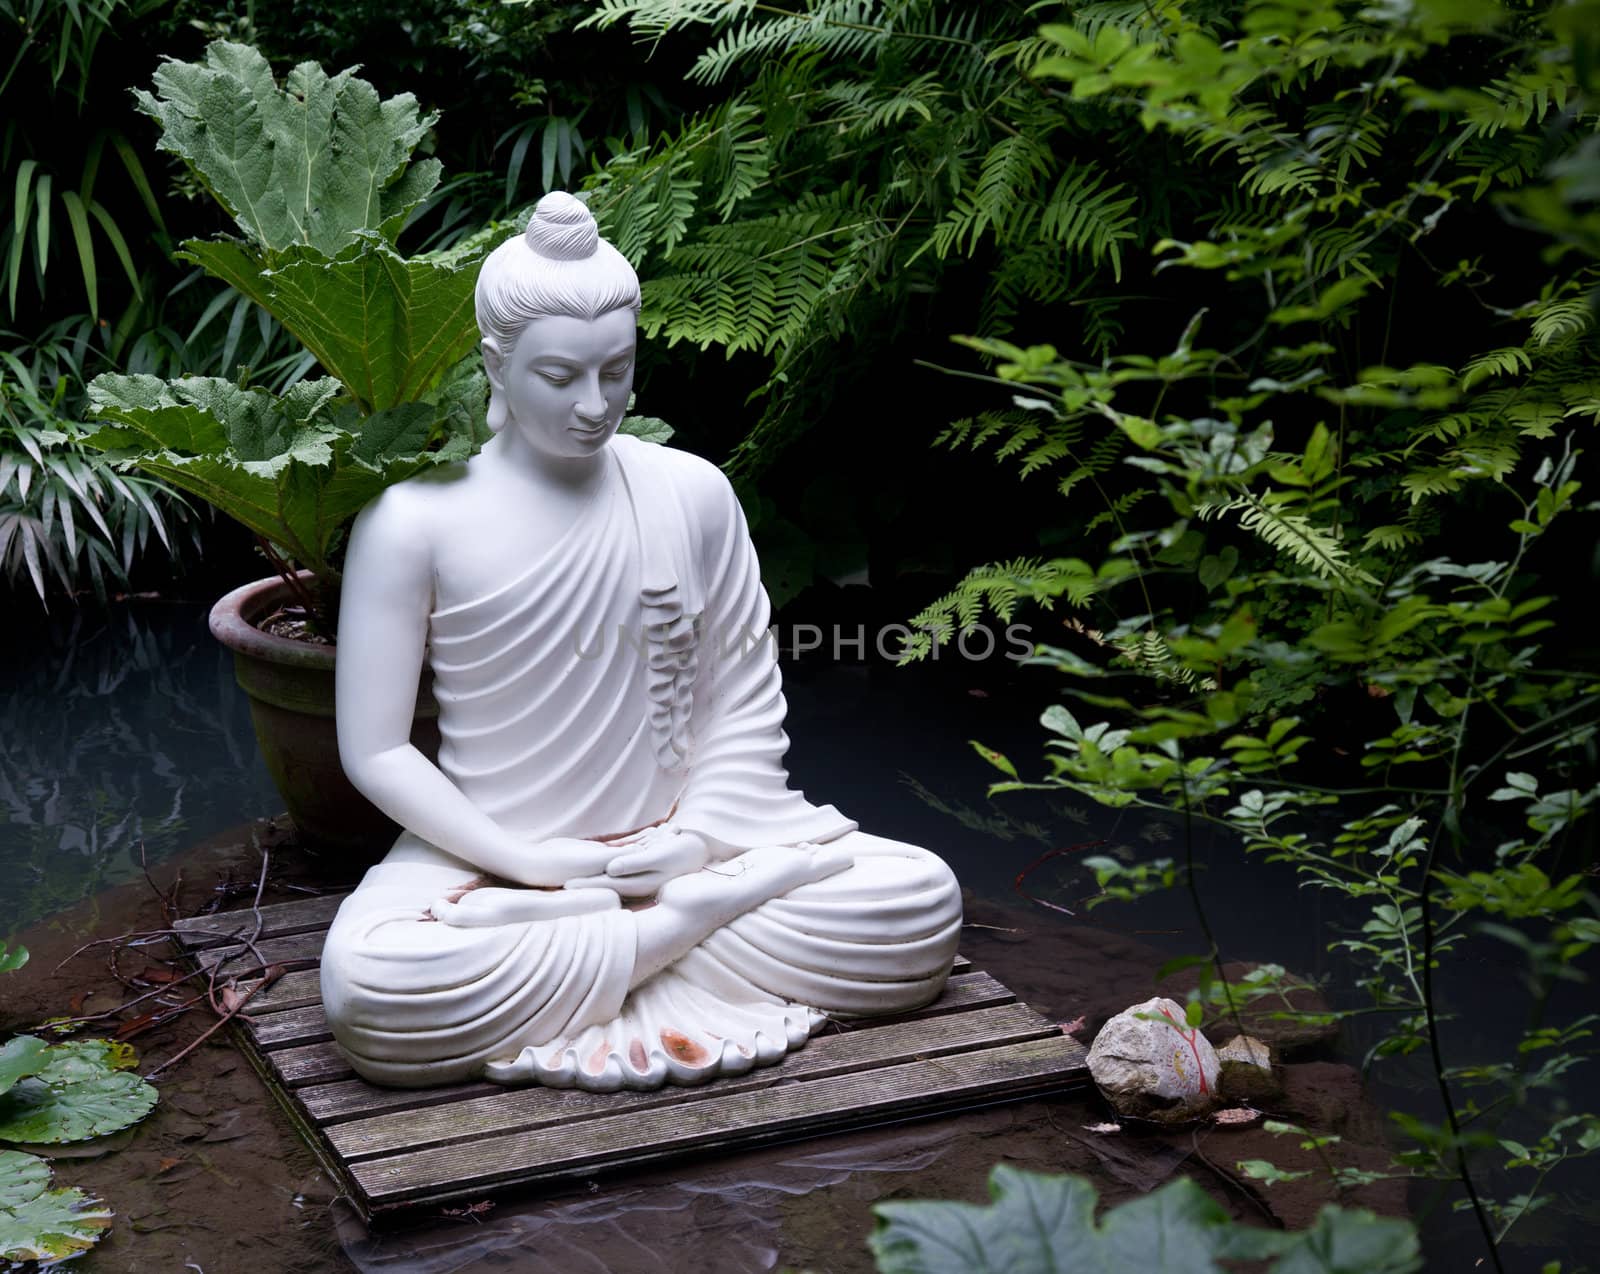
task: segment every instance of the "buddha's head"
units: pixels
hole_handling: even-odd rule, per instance
[[[485,260],[476,284],[475,305],[486,372],[491,386],[487,423],[495,433],[512,425],[537,451],[560,458],[582,458],[605,446],[618,428],[632,389],[640,290],[637,274],[618,251],[600,237],[594,217],[582,202],[566,192],[551,192],[540,200],[525,232],[499,245]]]

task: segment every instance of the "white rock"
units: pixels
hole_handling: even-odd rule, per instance
[[[1097,1035],[1087,1059],[1092,1078],[1110,1104],[1122,1114],[1168,1123],[1186,1122],[1207,1113],[1218,1101],[1219,1064],[1215,1050],[1198,1029],[1187,1026],[1184,1009],[1173,1000],[1157,997],[1132,1007],[1109,1020]]]
[[[1220,1070],[1219,1087],[1226,1099],[1238,1101],[1268,1101],[1282,1092],[1273,1070],[1270,1047],[1262,1041],[1247,1035],[1238,1035],[1216,1050]]]

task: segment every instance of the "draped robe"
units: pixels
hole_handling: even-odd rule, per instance
[[[926,850],[864,833],[831,805],[814,805],[786,783],[783,694],[757,560],[733,490],[715,467],[691,455],[619,435],[607,449],[609,472],[590,505],[520,576],[482,596],[437,606],[430,616],[429,654],[440,711],[440,769],[483,811],[533,847],[550,836],[610,839],[662,821],[737,848],[826,843],[853,856],[853,866],[754,907],[630,992],[636,945],[634,914],[609,893],[530,891],[535,918],[475,929],[434,922],[428,906],[479,876],[471,866],[406,832],[339,910],[323,953],[322,990],[331,1031],[359,1074],[377,1083],[415,1087],[475,1077],[607,1090],[693,1082],[779,1060],[832,1015],[900,1012],[936,998],[950,970],[960,923],[960,894],[948,866]]]

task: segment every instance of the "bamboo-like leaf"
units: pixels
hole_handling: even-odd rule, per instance
[[[33,175],[38,167],[37,161],[30,158],[21,162],[14,185],[12,233],[8,264],[8,286],[9,308],[14,315],[22,260],[26,249],[28,215],[31,205]]]
[[[101,227],[123,267],[135,297],[142,296],[142,285],[126,241],[114,220],[99,202],[90,202],[87,206],[89,212],[99,223]]]
[[[78,194],[71,190],[62,192],[61,199],[68,216],[69,224],[75,242],[91,313],[94,318],[99,318],[98,283],[94,252],[85,208]]]
[[[39,176],[35,191],[35,242],[39,272],[43,274],[47,269],[51,227],[50,216],[50,197],[52,186],[52,176],[48,173],[43,173]]]
[[[160,206],[137,154],[124,134],[119,131],[111,133],[111,141],[129,177],[152,220],[160,231],[167,232]]]

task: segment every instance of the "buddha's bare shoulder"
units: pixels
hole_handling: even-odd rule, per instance
[[[468,460],[449,464],[432,466],[387,488],[363,509],[356,522],[356,532],[370,539],[421,544],[430,542],[440,526],[458,523],[463,513],[474,508],[474,493],[480,493],[488,477]]]
[[[617,435],[611,445],[622,450],[630,463],[657,478],[670,483],[679,500],[694,520],[720,525],[739,505],[730,481],[720,468],[710,461],[682,449],[644,441],[628,435]]]

